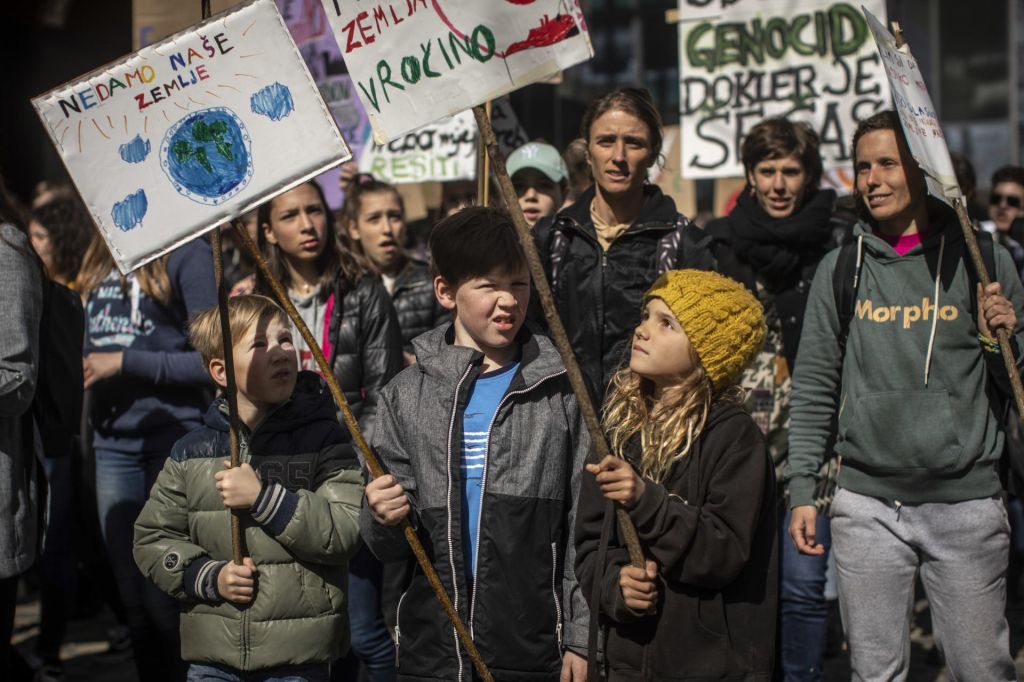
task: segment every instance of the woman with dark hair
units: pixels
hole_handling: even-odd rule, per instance
[[[593,101],[583,116],[580,135],[587,141],[587,155],[594,184],[571,206],[535,225],[535,238],[553,290],[555,301],[594,401],[601,403],[611,376],[627,357],[629,339],[639,320],[643,294],[658,276],[671,269],[687,268],[710,269],[712,262],[707,248],[708,238],[684,216],[679,214],[672,199],[647,182],[648,169],[659,161],[663,138],[662,119],[647,90],[622,87]]]
[[[33,247],[45,265],[49,277],[60,284],[67,286],[76,279],[84,255],[91,241],[95,228],[86,208],[76,196],[54,198],[34,208],[29,225],[29,232]]]
[[[92,444],[95,451],[96,493],[101,530],[128,622],[138,675],[143,680],[179,680],[185,678],[185,667],[180,660],[177,603],[142,577],[132,555],[134,524],[173,445],[182,436],[201,425],[212,385],[198,352],[189,345],[186,327],[191,316],[217,304],[210,245],[203,239],[194,240],[124,277],[99,232],[95,230],[75,283],[85,303],[86,325],[83,364],[85,388],[92,390],[88,417],[93,430]]]
[[[322,349],[367,440],[372,434],[379,391],[403,367],[402,340],[394,308],[382,281],[368,272],[352,253],[341,246],[333,218],[319,184],[312,180],[281,194],[258,209],[258,242],[264,255]],[[367,668],[371,682],[395,679],[395,652],[380,609],[381,565],[365,546],[350,560],[348,602],[352,649]],[[300,369],[317,370],[311,351],[297,333],[294,340],[299,354]],[[258,273],[256,283],[258,291],[273,296],[267,284]]]
[[[439,304],[433,292],[433,281],[429,265],[410,256],[406,251],[406,220],[403,200],[396,188],[367,174],[357,174],[348,186],[344,203],[340,212],[343,241],[364,259],[369,268],[379,275],[390,296],[396,312],[403,339],[403,352],[406,365],[415,362],[412,344],[414,338],[446,321],[450,316]]]
[[[35,392],[39,358],[39,334],[43,305],[43,269],[31,247],[29,238],[18,211],[0,175],[0,319],[4,320],[0,328],[0,678],[13,679],[11,639],[19,578],[36,560],[39,527],[37,490],[36,443],[39,437],[30,409]]]
[[[834,243],[831,219],[836,193],[819,187],[822,171],[818,136],[808,125],[779,118],[765,120],[752,128],[742,143],[741,152],[748,184],[729,216],[710,222],[705,230],[715,239],[712,248],[720,272],[744,284],[763,303],[768,330],[762,350],[742,376],[741,384],[747,391],[746,407],[765,434],[779,479],[787,456],[791,381],[810,284],[819,262]],[[821,680],[826,638],[827,609],[824,596],[827,556],[801,556],[790,543],[780,546],[781,579],[780,600],[780,665],[786,682]],[[828,519],[823,514],[818,521],[818,539],[828,546]],[[789,517],[783,504],[781,515],[782,528],[788,528]]]

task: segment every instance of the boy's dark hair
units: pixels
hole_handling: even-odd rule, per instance
[[[819,187],[822,174],[822,162],[819,150],[819,138],[816,132],[805,122],[793,122],[783,118],[770,118],[759,123],[752,128],[745,137],[741,146],[741,154],[743,165],[749,175],[761,161],[783,159],[795,155],[800,161],[806,174],[807,188],[815,189]]]
[[[451,286],[457,286],[468,279],[485,276],[497,269],[507,272],[512,272],[526,266],[526,260],[510,216],[505,211],[483,206],[469,206],[443,219],[434,228],[428,241],[434,272],[445,279]]]
[[[994,188],[997,184],[1005,182],[1011,182],[1024,187],[1024,167],[1009,165],[1002,167],[995,171],[991,179],[991,188]]]

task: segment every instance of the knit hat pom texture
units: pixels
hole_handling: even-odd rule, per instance
[[[762,305],[748,289],[738,282],[715,272],[688,269],[668,271],[658,279],[644,297],[645,303],[652,298],[661,299],[671,310],[687,335],[716,392],[736,381],[762,348],[766,331]]]

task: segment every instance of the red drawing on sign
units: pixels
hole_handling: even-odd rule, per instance
[[[548,47],[580,34],[580,29],[567,9],[564,0],[560,0],[557,15],[552,19],[546,14],[542,16],[539,25],[530,29],[526,37],[511,43],[503,50],[495,50],[494,54],[503,59],[514,54],[531,48]],[[431,0],[433,8],[440,19],[452,33],[463,40],[467,40],[467,34],[461,30],[451,21],[442,7],[439,0]],[[518,6],[524,6],[534,4],[537,0],[504,0],[504,2]]]

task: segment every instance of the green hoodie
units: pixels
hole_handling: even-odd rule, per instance
[[[961,230],[951,209],[932,205],[930,209],[931,234],[902,257],[861,221],[853,232],[862,245],[862,264],[854,317],[851,322],[844,362],[838,345],[839,323],[832,280],[839,248],[826,255],[818,269],[809,296],[793,382],[790,445],[787,473],[791,507],[813,504],[818,471],[827,454],[834,416],[839,410],[835,450],[842,456],[838,485],[851,491],[899,503],[954,502],[994,495],[1001,490],[996,468],[1005,442],[996,408],[990,404],[987,389],[992,381],[1008,386],[1008,377],[997,349],[987,349],[978,336]],[[1022,349],[1024,321],[1024,291],[1008,251],[996,245],[996,277],[1017,312],[1016,344]],[[935,273],[941,251],[942,264]]]

